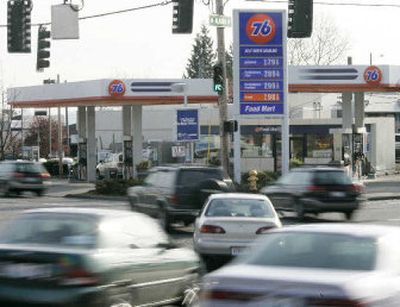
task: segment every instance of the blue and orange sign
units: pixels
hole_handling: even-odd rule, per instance
[[[248,115],[252,114],[265,115],[282,115],[284,111],[285,87],[285,67],[286,63],[285,52],[285,35],[283,27],[283,11],[245,11],[238,11],[238,27],[236,33],[238,40],[239,70],[236,75],[239,80],[239,95],[238,99],[240,103],[240,114]]]
[[[382,72],[379,67],[375,66],[372,65],[372,66],[367,67],[364,72],[364,79],[366,83],[370,84],[375,85],[380,83],[382,79]]]
[[[124,95],[126,91],[126,87],[124,82],[120,80],[114,80],[112,81],[111,81],[108,87],[108,91],[110,96],[115,97],[119,97],[124,96]]]

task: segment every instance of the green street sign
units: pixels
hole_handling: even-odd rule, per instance
[[[214,91],[218,93],[222,93],[224,88],[222,84],[215,84],[214,87]]]
[[[209,25],[219,27],[230,27],[231,25],[231,18],[227,16],[221,15],[214,15],[214,14],[209,16]]]

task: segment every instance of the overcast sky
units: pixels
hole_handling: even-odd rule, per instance
[[[171,35],[172,13],[172,4],[148,9],[105,17],[80,21],[80,40],[60,40],[51,42],[51,66],[42,73],[36,73],[36,57],[37,27],[32,27],[32,53],[25,55],[7,53],[7,43],[6,28],[0,28],[0,76],[4,87],[34,85],[41,84],[44,78],[55,78],[58,73],[62,80],[73,81],[107,78],[180,78],[183,74],[187,59],[190,55],[193,39],[202,24],[207,24],[210,10],[201,0],[195,0],[194,30],[192,35]],[[400,8],[388,8],[349,6],[336,6],[320,5],[316,3],[314,7],[314,16],[328,15],[336,22],[339,32],[348,36],[352,47],[348,54],[353,57],[353,64],[369,64],[369,53],[372,52],[374,63],[400,65],[400,52],[399,48],[400,32]],[[85,6],[80,13],[80,17],[101,13],[137,7],[163,1],[159,0],[85,0]],[[233,8],[287,9],[287,3],[257,2],[247,2],[243,0],[229,0],[225,8],[225,14],[231,16]],[[33,0],[32,23],[50,22],[51,5],[61,4],[63,0]],[[398,0],[318,0],[324,3],[358,3],[371,4],[376,3],[399,4]],[[5,25],[7,21],[7,0],[1,0],[0,5],[0,24]],[[227,28],[226,34],[227,46],[232,40],[232,28]],[[215,28],[211,28],[211,33],[215,40]],[[73,0],[73,3],[80,3],[80,0]]]

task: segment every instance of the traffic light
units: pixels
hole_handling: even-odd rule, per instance
[[[213,66],[213,73],[214,91],[216,92],[221,95],[224,89],[224,85],[223,68],[221,63],[218,63]]]
[[[50,48],[50,41],[48,40],[50,37],[50,31],[47,31],[45,27],[44,26],[40,26],[38,32],[38,36],[37,57],[37,71],[40,71],[50,66],[50,62],[48,59],[50,56],[50,51],[46,49]]]
[[[310,37],[312,32],[313,12],[313,0],[289,0],[288,15],[288,38],[303,38]]]
[[[224,121],[224,125],[223,126],[224,133],[232,133],[238,131],[238,122],[235,120],[226,120],[228,121]]]
[[[10,53],[31,53],[31,16],[32,4],[31,0],[9,0],[7,3],[7,29],[8,51]]]
[[[173,21],[172,34],[187,34],[192,33],[193,21],[193,10],[194,0],[172,0],[173,4]]]

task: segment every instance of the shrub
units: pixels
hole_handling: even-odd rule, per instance
[[[299,166],[303,165],[303,162],[301,160],[297,159],[293,158],[295,159],[291,159],[289,163],[289,167],[292,168],[301,167]]]
[[[136,179],[121,179],[117,180],[105,180],[97,181],[95,186],[96,194],[107,195],[121,196],[125,196],[128,188],[132,186],[139,185],[143,184],[142,180]]]
[[[50,160],[43,163],[44,166],[51,176],[59,176],[59,161],[57,160]],[[68,165],[64,164],[63,165],[63,176],[67,176],[68,174]]]

